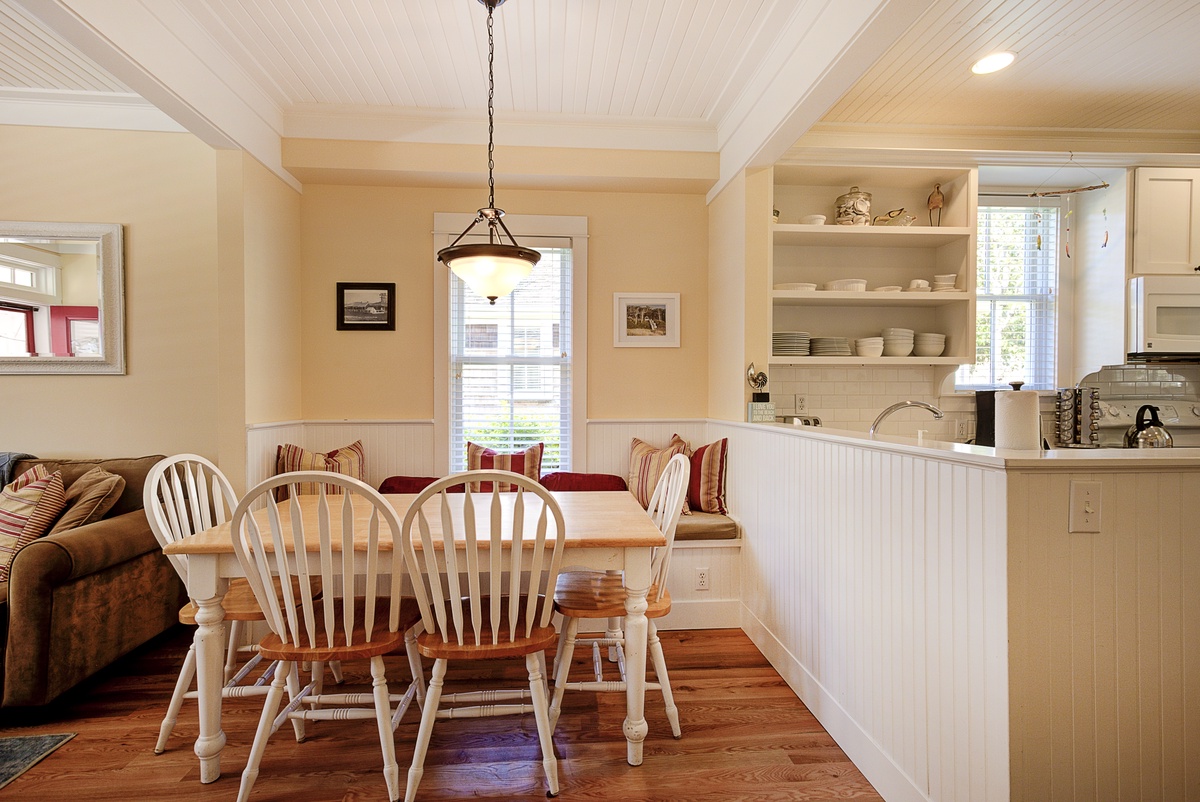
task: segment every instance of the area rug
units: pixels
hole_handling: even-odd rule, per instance
[[[31,767],[74,737],[75,733],[53,734],[8,737],[0,738],[0,788],[4,787]]]

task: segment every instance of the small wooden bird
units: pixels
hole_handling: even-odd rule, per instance
[[[933,192],[929,195],[927,206],[929,213],[930,226],[935,225],[933,215],[935,208],[938,212],[936,225],[940,227],[941,211],[945,201],[945,196],[940,190],[940,183],[936,183]]]

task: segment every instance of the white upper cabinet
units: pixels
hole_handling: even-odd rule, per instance
[[[1200,273],[1200,168],[1138,168],[1136,172],[1134,200],[1133,269],[1134,274],[1161,274]]]

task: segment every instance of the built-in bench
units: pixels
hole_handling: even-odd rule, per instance
[[[680,516],[676,531],[676,541],[733,540],[739,538],[739,529],[736,521],[727,515],[694,511]]]

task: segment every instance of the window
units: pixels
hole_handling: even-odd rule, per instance
[[[510,295],[493,304],[470,291],[456,276],[450,278],[451,414],[451,471],[464,470],[467,440],[505,452],[519,451],[539,442],[544,442],[543,471],[551,471],[570,463],[571,360],[569,342],[560,352],[542,346],[551,342],[554,325],[567,331],[571,312],[572,249],[538,247],[542,257],[532,274]],[[485,338],[491,347],[485,352],[471,344]]]
[[[1056,384],[1056,302],[1057,298],[1060,208],[1044,199],[1037,205],[980,206],[978,215],[977,270],[976,364],[961,366],[956,375],[957,390],[989,389],[1006,386],[1009,381],[1024,381],[1026,389],[1053,389]]]
[[[0,356],[29,356],[35,354],[33,318],[34,308],[9,303],[0,302]]]

